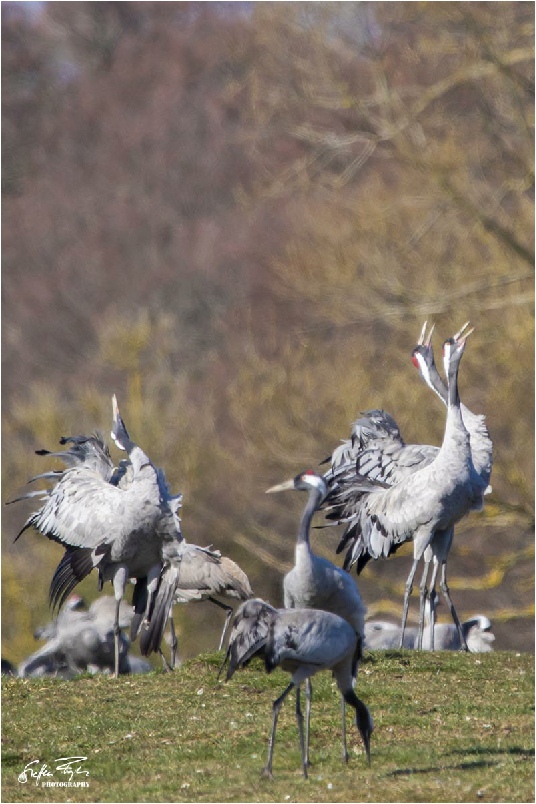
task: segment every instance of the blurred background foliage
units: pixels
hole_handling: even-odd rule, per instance
[[[460,614],[485,613],[493,622],[498,648],[533,649],[534,329],[533,4],[523,2],[379,3],[4,2],[2,8],[3,164],[3,501],[15,496],[30,476],[47,468],[33,450],[54,447],[61,435],[110,429],[112,392],[117,393],[129,430],[184,495],[183,526],[187,540],[214,546],[242,564],[257,594],[281,603],[281,574],[290,567],[303,496],[265,497],[265,488],[327,458],[361,410],[381,406],[394,415],[407,442],[441,443],[445,411],[411,367],[410,354],[425,318],[437,324],[436,348],[469,318],[476,328],[461,366],[461,397],[473,411],[486,413],[495,448],[493,491],[482,514],[472,514],[458,526],[450,564],[451,584]],[[33,505],[22,503],[3,509],[3,655],[16,662],[35,648],[31,631],[48,619],[47,588],[62,548],[30,532],[12,543]],[[358,583],[371,613],[398,619],[411,548],[398,558],[369,565]],[[215,608],[203,603],[180,610],[181,654],[214,648],[222,621]],[[314,532],[314,549],[332,558],[338,535],[333,529]],[[92,575],[80,588],[90,601],[97,592]]]

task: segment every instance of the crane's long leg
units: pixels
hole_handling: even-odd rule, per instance
[[[267,776],[271,779],[273,779],[272,770],[272,763],[275,741],[275,737],[277,722],[279,711],[284,700],[288,694],[295,686],[293,682],[291,682],[281,695],[273,702],[273,719],[271,732],[269,742],[269,751],[267,764],[263,771],[263,775]]]
[[[451,599],[447,582],[446,571],[447,562],[445,558],[442,564],[442,569],[440,585],[441,590],[447,601],[450,609],[451,615],[458,631],[460,640],[461,650],[467,651],[469,650],[467,644],[460,622]]]
[[[413,564],[406,582],[404,599],[400,642],[399,647],[402,649],[403,645],[406,625],[409,605],[409,599],[413,588],[413,584],[420,556],[414,558]]]
[[[436,603],[437,595],[436,586],[439,564],[435,558],[434,563],[430,587],[429,601],[430,603],[430,621],[429,625],[430,631],[430,651],[434,651],[435,647],[434,643],[435,639],[436,608]]]
[[[156,564],[147,572],[147,582],[146,586],[147,590],[147,599],[144,620],[145,627],[149,625],[152,614],[153,602],[155,596],[158,588],[158,584],[161,572],[162,566],[161,564]]]
[[[225,604],[210,596],[207,598],[208,600],[226,611],[226,618],[223,629],[221,634],[220,641],[218,648],[218,651],[221,650],[223,645],[225,636],[231,620],[234,611],[232,607]]]
[[[169,619],[170,631],[171,662],[168,662],[161,647],[157,648],[163,663],[163,667],[166,672],[170,672],[174,670],[176,665],[176,659],[178,642],[177,640],[173,618],[170,614]]]
[[[116,569],[113,578],[114,595],[116,603],[114,621],[114,646],[115,650],[114,677],[118,679],[119,671],[120,641],[121,630],[119,626],[120,612],[120,606],[125,590],[128,579],[128,571],[127,567],[123,565],[119,565]]]
[[[305,760],[307,765],[310,766],[309,753],[310,725],[310,720],[312,696],[312,684],[310,678],[307,678],[305,682],[306,706],[306,720],[305,743]],[[299,695],[299,687],[296,694]]]
[[[430,559],[427,555],[427,551],[425,551],[424,558],[424,566],[420,586],[420,598],[419,619],[419,623],[417,639],[417,649],[422,651],[422,642],[424,626],[425,611],[426,601],[428,594],[427,584],[426,583],[429,569]]]
[[[296,717],[297,721],[300,745],[302,760],[302,766],[304,778],[308,778],[307,768],[308,760],[306,756],[303,725],[303,715],[301,710],[300,695],[300,688],[299,685],[296,689]]]
[[[175,629],[173,617],[171,615],[169,618],[170,627],[171,643],[171,668],[175,670],[176,664],[177,650],[178,642]]]
[[[346,704],[344,696],[341,696],[342,727],[342,735],[343,755],[343,759],[347,764],[349,760],[349,755],[347,750],[346,729]]]

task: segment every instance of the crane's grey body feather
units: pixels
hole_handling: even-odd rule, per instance
[[[123,462],[116,473],[105,443],[97,436],[74,436],[61,439],[61,443],[69,446],[65,452],[55,453],[67,464],[67,469],[57,475],[55,485],[47,491],[43,506],[30,516],[16,538],[29,527],[33,527],[48,538],[62,544],[66,549],[52,580],[50,591],[51,604],[59,607],[76,585],[96,567],[99,572],[99,585],[108,580],[113,582],[118,618],[120,605],[128,578],[147,579],[147,612],[151,605],[162,566],[164,545],[173,542],[175,551],[180,552],[181,535],[179,518],[180,496],[171,497],[163,471],[155,467],[143,450],[129,438],[114,395],[112,400],[113,410],[112,438],[119,448],[128,452],[128,462]],[[119,671],[119,626],[116,618],[116,676]]]
[[[231,678],[237,668],[243,667],[256,655],[263,655],[266,671],[270,674],[277,666],[292,675],[291,683],[273,703],[273,719],[269,745],[268,762],[263,772],[271,778],[273,754],[278,713],[284,699],[292,689],[296,689],[296,712],[300,741],[303,774],[307,778],[308,761],[306,755],[300,699],[300,685],[322,670],[331,669],[343,698],[356,710],[356,725],[364,742],[367,758],[370,763],[370,739],[373,729],[373,721],[365,704],[357,698],[353,689],[356,663],[360,648],[358,636],[348,622],[334,613],[316,609],[276,609],[261,600],[255,599],[243,603],[237,611],[234,619],[227,652],[222,668],[228,660],[227,679]],[[343,722],[343,758],[348,761],[345,727]]]
[[[154,602],[149,624],[142,632],[140,639],[140,649],[143,655],[148,655],[154,651],[160,652],[164,661],[164,666],[168,665],[161,652],[161,644],[166,623],[170,619],[172,635],[172,644],[171,669],[175,666],[177,645],[172,617],[172,608],[174,604],[185,604],[190,602],[208,600],[226,611],[226,618],[220,639],[219,649],[221,649],[233,611],[232,607],[219,600],[220,597],[228,597],[240,600],[246,600],[254,596],[247,576],[236,563],[216,550],[201,547],[187,542],[183,539],[178,553],[172,543],[164,547],[164,564]]]
[[[427,566],[432,555],[446,556],[451,546],[454,524],[469,511],[481,508],[489,477],[480,475],[473,462],[470,434],[464,425],[457,388],[457,369],[469,333],[462,337],[459,332],[448,344],[449,399],[443,442],[440,448],[405,445],[395,420],[383,411],[371,411],[355,422],[352,442],[346,445],[346,452],[339,447],[331,469],[324,475],[331,488],[326,500],[328,520],[347,524],[337,552],[347,549],[344,566],[349,568],[356,563],[358,574],[369,559],[389,556],[411,538],[414,543],[414,562],[406,586],[402,632],[404,632],[409,592],[412,586],[417,562],[425,555],[425,569],[421,586],[420,631],[422,635]],[[363,480],[362,472],[371,479],[391,483],[390,488],[364,492],[356,487]],[[448,591],[444,568],[442,582]],[[458,622],[449,596],[453,618]]]

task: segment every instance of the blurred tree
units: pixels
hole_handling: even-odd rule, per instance
[[[444,338],[470,318],[478,327],[462,364],[462,397],[473,410],[486,412],[496,447],[492,497],[481,518],[472,517],[459,529],[453,559],[453,588],[460,587],[462,613],[480,609],[508,620],[515,608],[528,612],[533,569],[527,561],[533,500],[533,147],[532,140],[533,10],[525,3],[363,3],[235,4],[173,3],[47,3],[32,21],[4,5],[4,144],[9,160],[3,207],[3,480],[8,495],[43,466],[32,450],[55,445],[60,435],[109,429],[111,393],[117,393],[133,436],[165,470],[174,490],[184,492],[183,524],[187,539],[220,548],[244,566],[257,593],[280,603],[281,572],[290,565],[301,498],[276,503],[262,490],[326,458],[360,410],[381,406],[395,415],[407,440],[438,443],[443,431],[444,409],[412,373],[409,355],[424,319],[432,316]],[[21,605],[24,612],[3,634],[17,659],[33,648],[29,626],[37,626],[59,550],[27,534],[13,547],[10,542],[28,511],[23,505],[7,508],[4,523],[5,611]],[[398,608],[403,559],[375,564],[359,582],[370,605]],[[215,645],[220,624],[198,629],[207,614],[202,606],[182,613],[186,654]],[[318,535],[318,549],[330,556],[337,539],[333,530]]]

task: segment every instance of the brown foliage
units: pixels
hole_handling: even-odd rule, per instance
[[[43,466],[31,452],[69,433],[109,429],[111,393],[118,392],[130,431],[184,494],[183,524],[187,538],[202,545],[212,543],[244,566],[256,592],[279,602],[282,570],[290,566],[294,532],[303,500],[296,495],[287,504],[263,496],[264,488],[326,458],[360,410],[381,405],[396,416],[407,441],[440,442],[444,419],[440,405],[414,376],[408,357],[424,318],[433,318],[444,338],[469,318],[478,327],[462,364],[462,396],[471,409],[486,412],[496,447],[492,500],[485,517],[461,526],[455,543],[470,550],[454,556],[453,589],[471,577],[491,578],[480,595],[460,591],[469,615],[477,607],[493,618],[530,606],[531,567],[526,563],[527,521],[533,507],[533,271],[532,8],[525,3],[272,4],[120,3],[50,3],[33,19],[3,3],[4,215],[3,253],[4,485],[8,496]],[[6,647],[19,659],[25,643],[15,632],[43,619],[43,600],[59,550],[27,533],[13,549],[11,539],[25,514],[14,505],[4,516],[6,602],[26,613],[5,626]],[[400,606],[396,587],[405,570],[396,560],[375,567],[360,582],[368,604]],[[489,535],[487,565],[472,547],[475,522]],[[185,652],[214,646],[220,624],[216,621],[203,642],[186,642]],[[187,639],[191,622],[209,615],[202,606],[183,614]],[[328,556],[337,536],[323,532],[314,542]],[[517,574],[510,590],[508,572],[489,574],[497,561]]]

